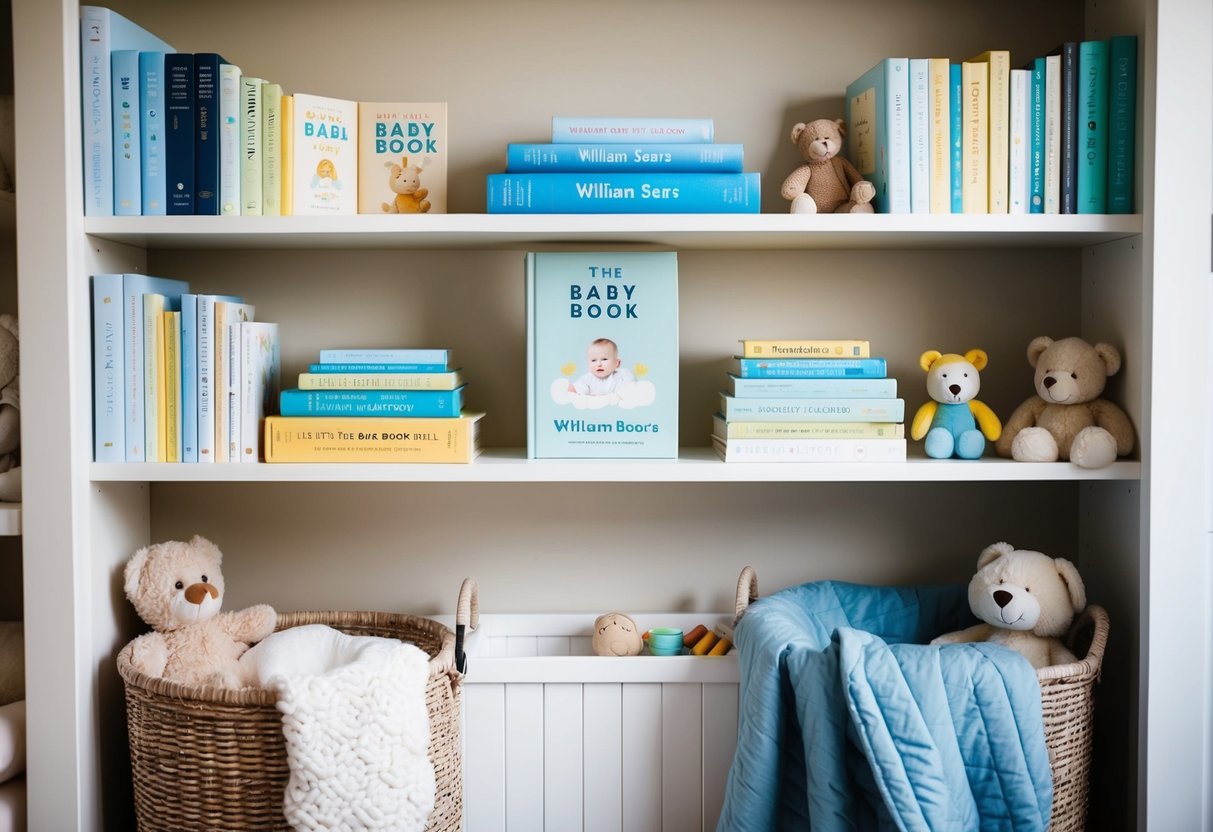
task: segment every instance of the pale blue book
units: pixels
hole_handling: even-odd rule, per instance
[[[929,166],[930,150],[929,85],[929,61],[925,58],[913,58],[909,60],[910,104],[910,123],[909,127],[911,188],[911,213],[930,213],[930,170]]]
[[[92,277],[92,305],[94,424],[94,461],[99,462],[121,462],[126,460],[124,419],[123,281],[123,274],[97,274]]]
[[[98,6],[84,5],[79,8],[81,43],[81,109],[85,214],[89,216],[110,216],[114,214],[114,162],[111,52],[126,49],[173,52],[173,47],[116,12]]]
[[[123,276],[124,417],[125,423],[126,460],[130,462],[145,462],[145,363],[146,354],[144,336],[143,294],[157,293],[180,300],[180,295],[189,291],[189,284],[185,281],[126,272]]]
[[[899,398],[870,399],[852,398],[796,398],[790,397],[740,398],[722,390],[720,411],[727,420],[778,421],[885,422],[901,422],[904,418],[904,400]]]
[[[714,123],[711,118],[577,117],[553,116],[552,121],[552,143],[594,142],[599,143],[709,143],[714,141]]]
[[[1029,213],[1044,213],[1044,165],[1045,143],[1045,81],[1046,61],[1044,57],[1034,59],[1031,70],[1029,149]]]
[[[142,211],[141,186],[140,85],[139,50],[114,50],[111,55],[114,192],[114,214],[121,216],[141,215]]]
[[[852,398],[889,399],[897,397],[897,381],[893,378],[865,379],[861,378],[836,378],[816,379],[794,378],[746,378],[729,373],[726,390],[738,398]]]
[[[583,214],[718,213],[758,213],[760,208],[760,181],[758,173],[583,173],[513,173],[491,174],[487,177],[487,212],[492,213],[525,214],[536,213]]]
[[[963,113],[961,105],[962,93],[962,66],[956,62],[949,65],[949,84],[950,94],[949,101],[951,128],[951,154],[950,165],[951,213],[964,213],[963,204]]]
[[[673,252],[610,252],[532,252],[526,256],[527,408],[528,458],[677,458],[678,449],[679,362],[677,253]]]
[[[1077,183],[1076,211],[1081,214],[1107,214],[1107,174],[1109,71],[1109,42],[1105,40],[1082,41],[1078,47],[1078,65],[1079,81],[1077,106],[1079,110],[1078,126]]]
[[[216,414],[216,353],[219,343],[218,335],[215,328],[215,303],[220,302],[242,303],[243,299],[239,296],[200,294],[196,297],[197,308],[195,345],[196,349],[197,403],[197,461],[201,463],[215,463],[217,459],[215,444]]]
[[[449,368],[443,363],[352,363],[332,364],[314,363],[309,365],[308,373],[317,374],[376,373],[389,373],[410,374],[446,372]]]
[[[743,144],[688,143],[655,144],[623,143],[594,143],[532,144],[514,143],[507,146],[507,172],[564,172],[587,171],[614,172],[702,172],[739,173],[743,171]]]
[[[181,410],[181,429],[179,433],[181,445],[180,462],[198,462],[198,423],[197,320],[198,294],[184,292],[181,297],[180,336],[181,377],[180,384],[182,405]]]
[[[734,356],[729,366],[729,372],[742,378],[766,379],[785,378],[792,379],[861,378],[884,378],[887,374],[887,362],[885,358],[790,358],[786,359],[748,358]]]
[[[320,351],[320,363],[325,365],[334,364],[402,364],[439,365],[438,371],[444,371],[450,368],[452,357],[451,351],[446,349],[402,348],[387,348],[383,349],[367,348],[365,349],[324,349]]]
[[[320,390],[285,389],[280,392],[279,411],[282,416],[417,417],[459,417],[463,406],[465,385],[452,390]]]
[[[166,215],[166,200],[165,137],[164,52],[152,51],[139,52],[140,99],[141,165],[141,187],[142,215]]]
[[[912,209],[911,195],[910,132],[910,81],[909,58],[885,58],[849,85],[846,90],[847,156],[863,176],[875,185],[876,195],[873,201],[879,213],[910,213]]]

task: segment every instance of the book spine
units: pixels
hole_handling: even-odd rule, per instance
[[[125,442],[123,349],[123,279],[121,274],[99,274],[92,277],[93,327],[93,352],[94,366],[93,381],[94,403],[94,459],[98,462],[121,462],[126,460]]]
[[[197,327],[198,295],[191,293],[182,294],[181,304],[179,345],[181,369],[180,375],[181,405],[181,452],[180,461],[190,463],[198,462],[198,382]]]
[[[1129,214],[1134,212],[1135,143],[1137,55],[1137,36],[1115,36],[1110,39],[1109,52],[1108,157],[1107,186],[1108,212],[1114,214]]]
[[[988,64],[981,62],[962,62],[964,136],[962,153],[963,175],[963,197],[964,213],[989,213],[988,166],[989,162],[988,137]]]
[[[166,55],[165,62],[166,86],[166,131],[167,214],[172,215],[190,215],[194,214],[195,186],[195,88],[193,55],[187,53]]]
[[[314,374],[349,373],[438,373],[447,371],[447,366],[445,362],[438,363],[350,363],[334,364],[314,363],[308,365],[308,372]]]
[[[1079,91],[1077,104],[1079,116],[1079,151],[1077,159],[1077,181],[1076,212],[1086,214],[1107,214],[1107,163],[1109,71],[1108,40],[1083,41],[1079,48]]]
[[[143,297],[143,332],[144,354],[143,370],[144,378],[144,444],[145,460],[149,462],[164,462],[163,452],[164,424],[161,417],[163,407],[164,333],[163,329],[164,295],[157,293],[145,293]]]
[[[988,131],[987,176],[987,189],[990,213],[1005,214],[1009,212],[1010,196],[1009,182],[1011,97],[1010,55],[1006,50],[994,50],[988,53],[988,74],[987,79],[988,101],[987,127]]]
[[[848,359],[823,358],[819,359],[751,359],[739,358],[734,360],[732,372],[743,378],[766,379],[785,378],[882,378],[887,375],[887,360],[882,358]]]
[[[817,439],[840,438],[872,438],[895,439],[904,437],[904,424],[885,422],[784,422],[728,421],[718,413],[714,418],[714,434],[724,439]]]
[[[452,419],[394,419],[361,420],[353,418],[319,418],[270,416],[265,419],[265,457],[267,462],[363,462],[470,463],[476,454],[478,416]]]
[[[963,129],[964,121],[962,67],[958,64],[949,64],[949,103],[951,132],[950,159],[950,205],[951,213],[964,213],[963,192],[964,171],[963,164]]]
[[[740,173],[743,169],[743,144],[684,144],[602,144],[598,143],[536,144],[508,144],[506,171],[511,173],[596,171],[601,172],[685,172]]]
[[[164,462],[181,462],[180,447],[180,388],[181,368],[179,346],[180,312],[165,311],[160,324],[163,330],[164,351],[162,386],[163,390]]]
[[[242,372],[243,366],[241,347],[242,335],[241,321],[239,316],[234,316],[224,324],[227,328],[225,365],[227,369],[226,413],[225,423],[226,431],[226,462],[237,463],[241,461],[243,380]]]
[[[897,380],[892,378],[874,379],[748,379],[730,375],[730,390],[736,398],[746,398],[893,398],[897,397]]]
[[[282,215],[292,215],[294,192],[293,184],[294,152],[294,98],[290,95],[283,95],[281,99],[281,162],[280,166],[281,178],[280,210]]]
[[[219,110],[220,116],[219,139],[220,162],[219,175],[219,188],[220,214],[225,215],[239,215],[241,211],[240,186],[241,182],[240,119],[241,108],[240,85],[241,72],[239,66],[221,63],[219,79]]]
[[[610,174],[586,172],[582,173],[558,173],[490,174],[487,178],[487,211],[493,213],[758,213],[760,207],[759,174],[660,173],[652,174],[630,173]]]
[[[1045,93],[1045,158],[1044,213],[1050,214],[1060,213],[1061,164],[1062,148],[1061,59],[1059,55],[1046,56]]]
[[[1061,52],[1061,138],[1059,211],[1064,214],[1077,213],[1077,179],[1079,143],[1078,106],[1079,78],[1077,52],[1077,43],[1069,42],[1063,45]]]
[[[262,111],[262,215],[281,215],[281,194],[283,174],[281,150],[282,132],[281,112],[282,86],[275,83],[264,83],[261,89]]]
[[[1029,137],[1031,72],[1027,70],[1011,69],[1009,176],[1009,195],[1008,214],[1027,214],[1029,206]]]
[[[588,118],[553,116],[552,121],[552,143],[709,143],[714,141],[714,124],[712,118]]]
[[[947,59],[933,58],[928,60],[929,88],[928,111],[930,117],[929,130],[930,153],[929,158],[929,205],[931,213],[951,213],[951,193],[950,188],[951,164],[950,66]]]
[[[367,364],[417,364],[440,365],[443,370],[448,369],[452,353],[445,349],[322,349],[319,355],[320,363],[325,365],[338,364],[354,365]]]
[[[910,188],[912,213],[931,213],[930,193],[930,130],[931,118],[929,102],[929,64],[926,58],[914,58],[909,60],[909,115],[910,165],[911,179]]]
[[[301,373],[298,377],[298,387],[303,390],[356,389],[410,390],[451,390],[463,384],[460,374],[453,372],[423,373],[327,373]]]
[[[727,462],[751,461],[756,462],[904,462],[907,454],[907,444],[905,439],[840,439],[731,439],[726,442],[715,442],[719,454]]]
[[[828,339],[816,340],[782,339],[778,340],[742,340],[742,358],[866,358],[870,356],[870,342],[866,340],[832,340]]]
[[[785,397],[779,398],[738,398],[723,393],[721,411],[727,420],[784,421],[827,421],[900,422],[904,420],[904,399],[802,399]]]
[[[215,297],[207,295],[199,295],[197,301],[197,349],[198,401],[197,447],[198,463],[215,463],[216,459],[214,440],[215,436],[214,394],[215,350],[214,313]]]
[[[123,216],[140,215],[142,211],[141,180],[139,74],[139,52],[135,50],[115,50],[111,55],[111,81],[113,152],[114,214]]]
[[[262,184],[263,180],[261,124],[262,114],[261,89],[262,79],[242,75],[241,82],[240,146],[241,150],[241,215],[262,215]]]
[[[198,215],[218,215],[220,211],[220,154],[221,150],[220,129],[220,67],[223,62],[221,57],[213,53],[195,54],[195,111],[195,174],[194,213]]]
[[[110,40],[110,10],[84,5],[80,9],[81,43],[81,113],[83,129],[83,145],[85,212],[86,216],[111,216],[114,212],[112,152],[112,126]]]
[[[450,391],[344,390],[329,390],[321,391],[296,389],[281,391],[279,413],[284,416],[311,416],[322,415],[371,417],[455,417],[460,415],[462,403],[462,389]]]
[[[141,214],[146,215],[165,215],[167,208],[165,157],[164,68],[165,52],[139,52],[141,150],[140,154],[141,174]]]
[[[1029,175],[1029,213],[1044,213],[1045,99],[1045,58],[1036,58],[1033,63],[1031,77]]]
[[[260,460],[260,432],[264,415],[262,411],[262,398],[260,388],[261,368],[258,359],[256,339],[253,335],[242,331],[241,338],[241,378],[243,387],[241,399],[239,461],[254,463]]]
[[[885,145],[888,159],[888,213],[910,213],[912,209],[910,158],[911,145],[910,124],[910,97],[909,58],[888,58],[886,62],[886,110],[883,121],[887,128]]]
[[[126,461],[141,462],[146,461],[145,432],[145,360],[143,306],[142,293],[128,289],[124,275],[124,321],[123,325],[124,345],[124,407],[126,450]]]

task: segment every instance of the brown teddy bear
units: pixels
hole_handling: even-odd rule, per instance
[[[187,685],[206,685],[234,688],[241,687],[238,660],[253,642],[258,642],[275,630],[276,613],[269,605],[256,605],[237,612],[220,612],[225,586],[220,567],[222,554],[216,545],[197,534],[189,542],[169,541],[140,549],[125,565],[124,591],[142,619],[155,630],[138,637],[129,644],[132,666],[144,674]]]
[[[782,196],[791,201],[790,213],[875,213],[871,201],[875,195],[875,186],[864,179],[855,166],[839,155],[846,130],[844,120],[819,119],[808,123],[797,123],[792,129],[791,140],[806,162],[786,178],[781,189]]]
[[[431,204],[427,197],[429,193],[427,188],[421,187],[420,176],[423,170],[430,162],[429,157],[425,157],[420,165],[408,165],[408,157],[403,157],[402,164],[386,163],[390,170],[388,182],[390,188],[396,195],[392,203],[381,203],[381,210],[385,213],[407,214],[412,213],[424,213],[429,211]]]
[[[1134,446],[1134,429],[1127,415],[1115,404],[1099,397],[1108,378],[1120,370],[1121,358],[1117,349],[1101,342],[1093,346],[1081,338],[1071,337],[1057,341],[1041,335],[1028,345],[1027,359],[1035,369],[1036,395],[1023,402],[1012,414],[995,446],[1000,456],[1031,462],[1068,460],[1083,468],[1101,468],[1132,451]]]

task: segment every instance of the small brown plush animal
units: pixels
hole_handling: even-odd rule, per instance
[[[852,164],[839,154],[846,131],[844,120],[819,119],[808,123],[798,123],[792,128],[791,139],[806,162],[785,179],[781,189],[782,196],[791,201],[790,213],[874,213],[871,201],[875,195],[875,189]]]
[[[638,656],[643,648],[642,638],[633,620],[627,615],[620,613],[607,613],[596,618],[591,644],[594,654],[601,656]]]

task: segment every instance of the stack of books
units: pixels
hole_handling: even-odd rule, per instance
[[[870,355],[870,342],[863,340],[742,340],[742,355],[733,357],[726,390],[721,392],[721,410],[714,415],[712,445],[724,461],[801,462],[885,462],[906,460],[903,399],[897,397],[896,380],[887,376],[887,359]]]
[[[959,63],[945,58],[886,58],[846,87],[847,157],[876,188],[876,211],[891,213],[1001,213],[1126,214],[1134,211],[1135,135],[1138,45],[1136,36],[1116,36],[1108,39],[1069,42],[1014,69],[1009,50],[991,50]]]
[[[465,385],[461,370],[453,366],[449,349],[321,350],[320,361],[298,376],[298,388],[281,390],[279,415],[266,419],[265,438],[266,462],[361,462],[470,463],[478,453],[478,423],[483,414],[463,411]]]
[[[557,116],[552,119],[552,142],[543,144],[509,144],[506,172],[487,176],[487,212],[501,213],[758,213],[760,205],[760,174],[743,172],[743,145],[714,143],[714,124],[711,118],[578,118]]]

